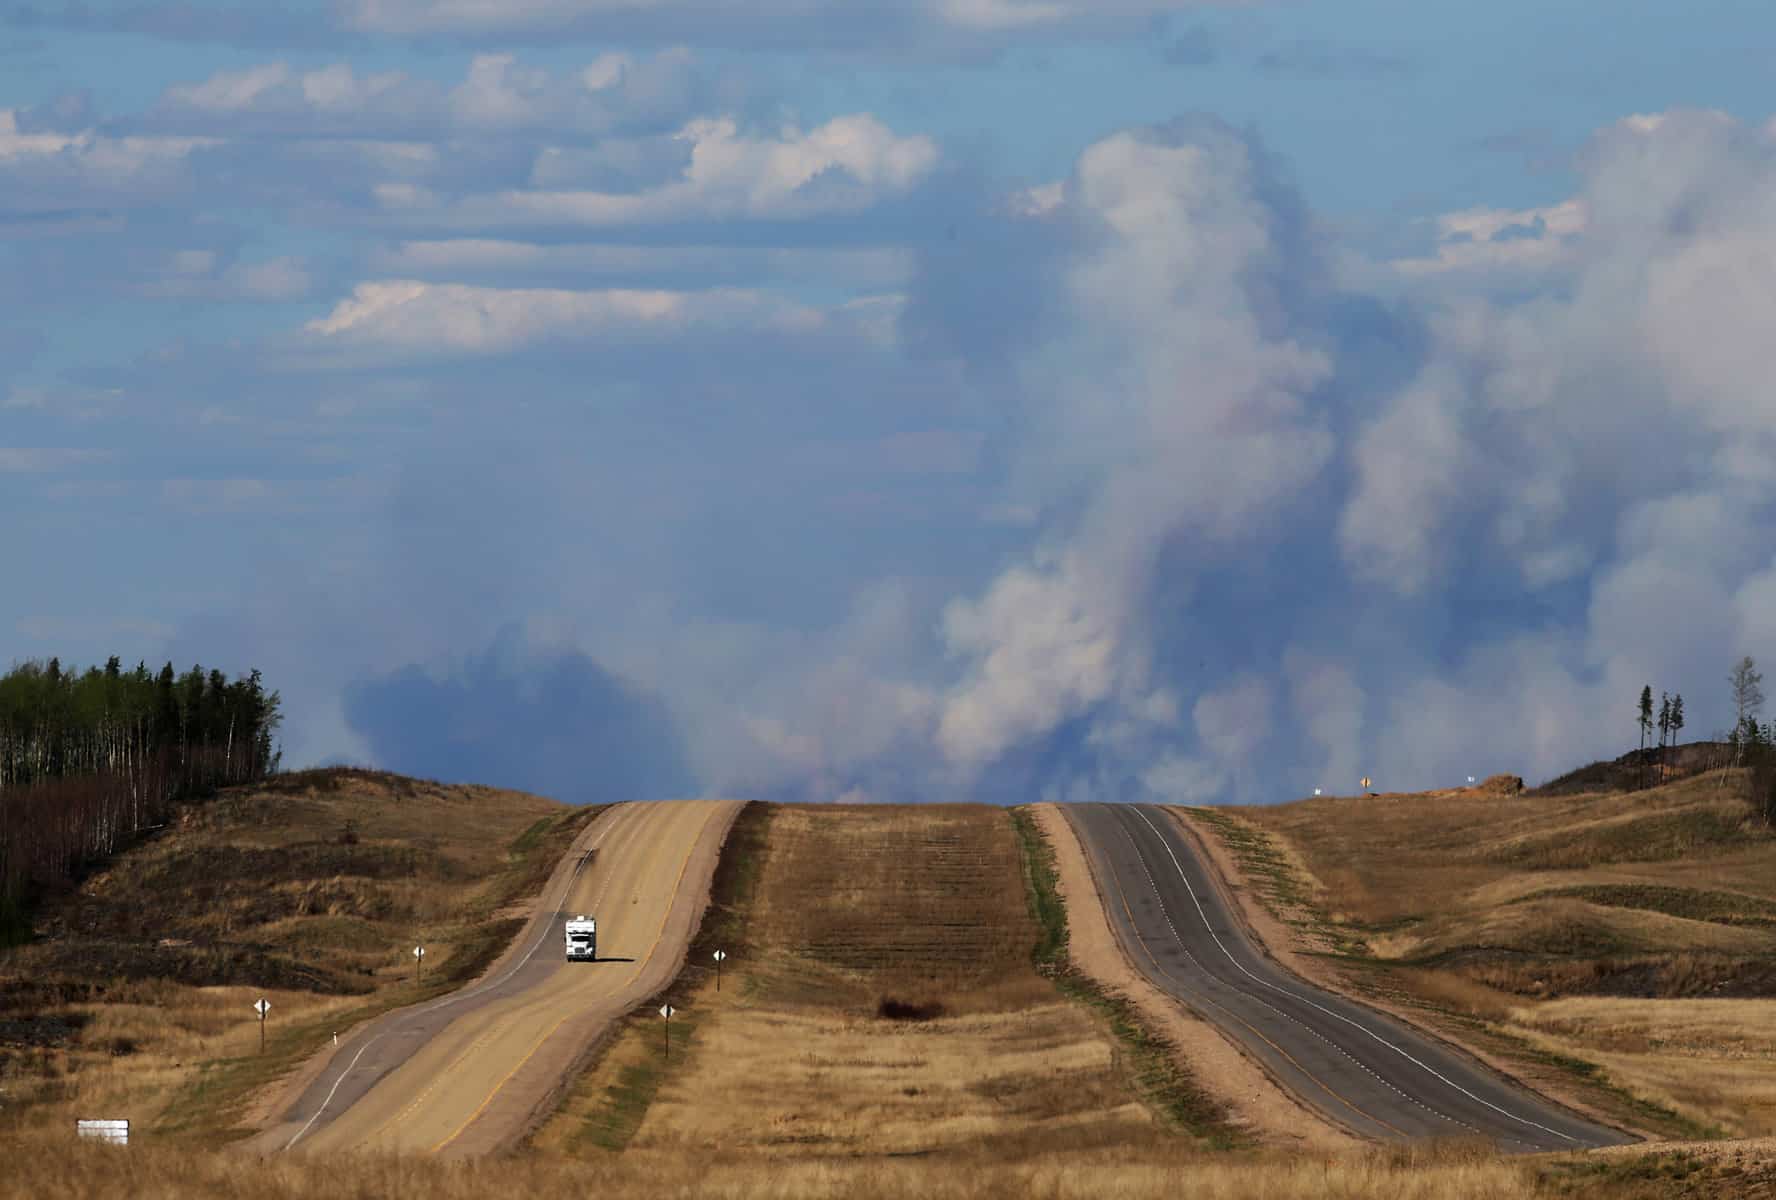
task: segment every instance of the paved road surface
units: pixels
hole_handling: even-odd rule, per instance
[[[1627,1136],[1588,1121],[1499,1076],[1465,1055],[1395,1019],[1306,982],[1262,954],[1226,909],[1223,895],[1183,829],[1158,806],[1061,805],[1084,847],[1113,926],[1131,959],[1154,983],[1238,1040],[1299,1098],[1358,1134],[1388,1140],[1480,1135],[1514,1152],[1565,1150],[1631,1141]]]
[[[480,981],[446,997],[380,1017],[342,1042],[323,1069],[273,1127],[253,1140],[260,1150],[328,1151],[364,1148],[466,1155],[496,1151],[518,1137],[584,1051],[607,1025],[671,980],[695,931],[720,845],[740,805],[710,800],[615,805],[587,829],[544,890],[540,909],[510,950]],[[567,963],[563,954],[564,918],[579,912],[597,918],[599,962]]]

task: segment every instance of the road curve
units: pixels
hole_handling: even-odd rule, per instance
[[[577,841],[545,888],[536,914],[507,954],[479,981],[438,1000],[386,1014],[342,1041],[324,1068],[272,1127],[252,1140],[259,1151],[392,1150],[462,1156],[493,1152],[515,1141],[607,1024],[671,981],[678,969],[701,914],[719,848],[741,805],[717,800],[620,804],[601,814]],[[599,962],[567,963],[563,954],[563,921],[576,912],[597,917]]]
[[[1060,806],[1083,846],[1113,927],[1131,960],[1150,980],[1236,1040],[1302,1101],[1360,1135],[1388,1141],[1481,1136],[1508,1152],[1570,1150],[1634,1140],[1616,1131],[1586,1120],[1485,1068],[1465,1055],[1394,1018],[1306,982],[1263,954],[1229,912],[1221,892],[1181,826],[1157,805],[1071,804]]]

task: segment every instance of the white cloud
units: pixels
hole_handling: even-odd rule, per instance
[[[1431,257],[1400,259],[1391,264],[1405,275],[1425,275],[1455,271],[1542,270],[1572,262],[1574,246],[1586,228],[1586,213],[1582,201],[1571,199],[1546,207],[1517,210],[1475,208],[1444,215],[1436,219],[1436,249]]]
[[[475,55],[460,81],[451,86],[396,70],[361,75],[350,63],[339,62],[301,72],[282,62],[219,72],[202,81],[167,87],[150,118],[161,125],[195,125],[208,132],[278,131],[303,136],[381,140],[420,133],[483,136],[523,130],[559,136],[603,134],[630,122],[651,125],[668,115],[683,115],[696,92],[697,61],[687,52],[671,48],[642,58],[603,53],[576,70],[557,71],[528,65],[510,53]]]
[[[775,279],[832,282],[873,292],[902,290],[914,272],[911,252],[892,247],[854,249],[834,248],[702,246],[696,245],[548,244],[492,238],[410,240],[380,249],[371,258],[377,271],[404,277],[447,277],[458,282],[481,278],[512,280],[567,276],[692,277],[707,281]]]
[[[708,36],[705,27],[731,19],[733,8],[717,0],[347,0],[341,4],[342,21],[348,29],[378,34],[527,35],[588,31],[618,20],[642,21],[682,30],[680,37]],[[980,35],[1008,34],[1130,21],[1213,4],[1217,0],[910,0],[896,16],[904,36],[923,30]],[[852,7],[837,0],[763,0],[745,10],[751,25],[795,24],[807,37],[835,22],[856,22]],[[820,37],[824,41],[843,34],[843,28]]]
[[[319,344],[334,342],[395,352],[492,354],[551,340],[615,333],[630,335],[648,333],[669,337],[693,331],[749,330],[761,332],[806,333],[824,328],[828,319],[824,313],[755,292],[731,289],[696,292],[626,289],[575,291],[559,289],[501,289],[406,280],[385,280],[360,284],[326,316],[309,322],[304,329]]]
[[[36,474],[53,473],[80,466],[106,461],[113,457],[113,452],[86,448],[46,447],[0,447],[0,473]]]
[[[72,133],[20,131],[17,109],[0,109],[0,169],[38,166],[81,176],[94,183],[127,181],[146,170],[184,158],[196,149],[220,144],[218,139],[186,137],[113,137],[100,135],[89,129]]]
[[[178,104],[214,112],[236,112],[250,107],[273,89],[290,82],[294,74],[286,64],[277,63],[258,66],[238,71],[220,72],[202,83],[174,85],[168,89],[167,98]]]
[[[1563,210],[1586,214],[1571,235],[1569,280],[1555,293],[1498,299],[1437,295],[1433,350],[1416,380],[1396,394],[1360,435],[1352,451],[1357,481],[1340,521],[1341,545],[1353,566],[1408,596],[1448,580],[1459,541],[1465,557],[1501,552],[1532,588],[1571,580],[1596,563],[1615,515],[1648,498],[1697,492],[1725,468],[1736,474],[1742,512],[1776,496],[1771,477],[1745,449],[1776,446],[1776,408],[1766,395],[1767,331],[1776,321],[1776,146],[1769,137],[1710,112],[1627,120],[1603,132],[1586,157],[1586,186]],[[1496,215],[1473,224],[1480,234],[1498,228]]]
[[[746,135],[731,117],[691,121],[675,137],[687,146],[690,155],[679,179],[631,193],[588,190],[516,190],[464,200],[453,212],[456,221],[484,226],[503,224],[605,226],[666,223],[696,219],[784,219],[861,210],[884,198],[905,193],[927,177],[939,163],[937,144],[923,135],[899,136],[868,113],[839,117],[807,132],[790,125],[771,137]]]
[[[205,250],[186,250],[173,253],[161,268],[151,271],[140,289],[144,295],[180,299],[285,301],[306,296],[312,285],[311,275],[301,260],[290,256],[254,261],[239,261],[223,264],[217,252]]]

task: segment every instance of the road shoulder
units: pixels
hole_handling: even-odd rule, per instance
[[[1442,1022],[1430,1024],[1424,1012],[1415,1012],[1354,987],[1318,953],[1322,949],[1305,934],[1280,919],[1259,899],[1255,888],[1216,831],[1184,810],[1169,806],[1164,810],[1203,854],[1216,887],[1221,891],[1227,910],[1240,921],[1253,945],[1288,971],[1317,986],[1396,1019],[1417,1032],[1484,1066],[1487,1070],[1590,1121],[1643,1138],[1650,1136],[1645,1130],[1626,1127],[1620,1118],[1602,1111],[1546,1077],[1531,1082],[1510,1063],[1454,1035]],[[1275,832],[1265,831],[1268,837],[1281,841]]]
[[[1343,1150],[1365,1144],[1300,1104],[1216,1028],[1194,1016],[1150,982],[1134,967],[1117,940],[1103,908],[1104,900],[1075,831],[1055,804],[1038,804],[1029,809],[1054,851],[1058,887],[1068,915],[1068,954],[1073,966],[1105,987],[1122,994],[1185,1055],[1194,1078],[1229,1107],[1229,1121],[1268,1145],[1317,1151]]]

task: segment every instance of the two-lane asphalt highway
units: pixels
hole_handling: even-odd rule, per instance
[[[1061,806],[1086,852],[1112,924],[1130,959],[1153,982],[1234,1038],[1300,1099],[1360,1135],[1386,1140],[1482,1136],[1513,1152],[1567,1150],[1632,1141],[1619,1132],[1591,1123],[1487,1069],[1451,1047],[1377,1011],[1308,983],[1262,954],[1228,912],[1219,889],[1182,828],[1161,807],[1091,803]]]
[[[259,1150],[387,1149],[464,1155],[494,1151],[515,1139],[606,1025],[670,981],[694,932],[722,840],[740,806],[722,801],[619,804],[598,817],[547,885],[536,915],[509,952],[480,982],[440,999],[384,1016],[347,1038],[273,1128],[253,1140]],[[598,962],[565,962],[563,924],[575,912],[598,920]]]

